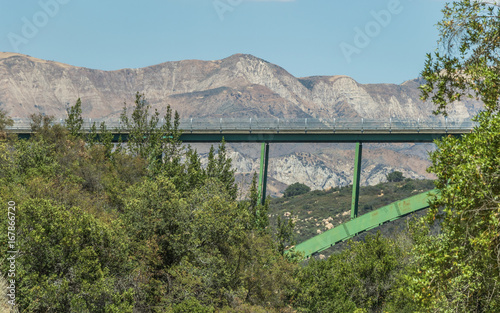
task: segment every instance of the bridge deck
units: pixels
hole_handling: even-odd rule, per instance
[[[416,120],[368,120],[364,119],[350,120],[343,120],[297,119],[253,119],[197,119],[181,120],[180,125],[182,131],[181,142],[219,142],[223,138],[228,142],[264,142],[275,143],[298,142],[430,142],[447,135],[459,135],[471,132],[474,126],[473,122],[469,120],[450,120],[446,119]],[[14,126],[7,128],[9,132],[16,133],[23,137],[30,137],[31,129],[29,122],[25,120],[17,120]],[[120,134],[123,141],[127,140],[128,130],[123,128],[119,122],[106,121],[107,128],[112,129],[117,141]],[[84,132],[90,132],[92,122],[99,124],[99,120],[89,120],[84,123]],[[57,122],[63,124],[62,120]]]

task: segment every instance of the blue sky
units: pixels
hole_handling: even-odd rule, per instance
[[[96,69],[111,70],[142,67],[168,61],[188,59],[214,60],[224,58],[236,53],[248,53],[279,65],[297,77],[320,75],[348,75],[362,83],[399,83],[419,76],[424,64],[425,54],[436,49],[437,33],[435,25],[439,20],[444,1],[432,0],[177,0],[112,1],[108,0],[26,0],[20,1],[0,0],[0,51],[21,53],[40,58]]]

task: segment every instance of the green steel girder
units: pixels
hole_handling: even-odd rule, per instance
[[[206,142],[221,142],[224,136],[225,142],[257,142],[280,143],[297,143],[301,142],[308,143],[333,143],[338,142],[353,143],[357,142],[374,143],[372,142],[383,143],[426,142],[430,142],[448,135],[461,136],[465,131],[452,131],[444,132],[440,131],[432,132],[406,132],[398,133],[394,132],[390,133],[385,132],[379,133],[372,133],[365,131],[364,133],[356,132],[335,133],[331,132],[297,132],[261,133],[255,132],[249,133],[236,133],[226,132],[216,133],[210,132],[204,133],[200,132],[192,133],[186,131],[180,137],[180,141],[187,143]],[[128,133],[113,133],[113,142],[119,142],[120,136],[122,142],[128,141]],[[25,132],[11,132],[18,134],[19,138],[27,139],[31,136],[31,132],[27,131]]]
[[[383,143],[426,142],[431,142],[451,134],[441,133],[349,133],[314,133],[310,132],[306,133],[253,133],[252,134],[246,133],[183,133],[180,138],[181,141],[186,143],[205,142],[220,142],[223,136],[226,142],[257,142],[280,143],[332,143],[339,142],[350,143],[361,142],[370,143],[374,142],[379,143]],[[451,135],[462,135],[457,133]]]
[[[334,245],[339,242],[344,241],[358,234],[379,226],[387,222],[396,220],[406,215],[429,207],[428,200],[431,196],[437,194],[438,190],[435,189],[430,191],[413,196],[393,203],[365,214],[333,228],[303,242],[295,246],[294,250],[304,253],[305,258],[309,257],[314,254],[322,251]]]

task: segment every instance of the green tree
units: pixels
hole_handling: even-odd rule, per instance
[[[474,119],[480,124],[472,133],[459,138],[447,137],[437,142],[438,150],[430,154],[433,164],[429,170],[437,175],[436,187],[440,190],[440,195],[432,199],[427,223],[440,222],[442,233],[434,237],[428,234],[428,230],[424,225],[416,238],[415,257],[416,266],[409,280],[414,300],[420,305],[422,311],[449,312],[496,312],[500,310],[500,295],[498,289],[500,282],[500,245],[499,212],[498,197],[500,190],[499,174],[500,122],[498,101],[500,94],[499,48],[500,32],[499,20],[500,8],[497,2],[462,0],[445,5],[443,20],[439,23],[441,51],[428,58],[422,75],[428,82],[422,86],[423,99],[431,99],[437,106],[436,112],[445,114],[448,104],[465,96],[476,97],[484,103],[486,109]]]
[[[400,182],[404,180],[405,178],[402,172],[398,171],[394,171],[386,175],[386,178],[388,182]]]
[[[101,122],[100,127],[100,142],[105,150],[105,154],[108,159],[112,156],[113,145],[112,141],[113,139],[113,135],[109,129],[106,126],[105,122]]]
[[[382,312],[385,302],[389,299],[391,292],[404,265],[401,261],[402,251],[392,240],[386,239],[378,235],[367,235],[364,242],[349,242],[348,247],[338,254],[334,254],[324,261],[312,259],[298,274],[299,286],[293,298],[296,307],[304,309],[308,312],[353,312],[357,309],[364,309],[370,312]]]
[[[413,289],[417,300],[424,306],[429,306],[440,312],[451,312],[449,308],[455,308],[452,312],[495,312],[500,310],[500,292],[497,287],[500,283],[500,208],[499,204],[500,186],[500,160],[498,152],[500,148],[500,115],[484,112],[477,119],[479,126],[471,133],[459,138],[447,137],[437,143],[438,150],[431,154],[432,165],[429,170],[437,175],[436,187],[440,190],[440,194],[432,199],[428,219],[429,224],[440,221],[442,232],[439,236],[419,236],[416,245],[416,257],[419,267],[416,271]]]
[[[311,191],[311,188],[304,184],[300,183],[297,182],[287,187],[284,192],[284,197],[290,197],[307,193]]]
[[[98,142],[98,134],[97,127],[95,122],[93,122],[91,127],[90,128],[89,133],[85,136],[86,138],[86,143],[90,146],[92,147],[93,146]]]
[[[16,224],[17,228],[16,244],[19,251],[16,261],[16,279],[17,283],[16,298],[21,312],[132,312],[134,302],[132,290],[120,285],[116,277],[130,272],[127,253],[127,240],[123,237],[122,226],[118,221],[110,225],[103,223],[92,216],[75,207],[67,208],[42,199],[24,199],[17,207],[16,216],[21,223]],[[7,228],[2,225],[1,241],[6,240]],[[4,261],[1,272],[5,272],[8,265]]]
[[[248,210],[250,213],[250,222],[249,229],[253,229],[264,232],[269,225],[268,213],[269,211],[269,200],[265,201],[264,205],[262,205],[260,200],[259,195],[257,184],[257,175],[258,174],[254,173],[250,187],[249,199],[248,204]]]
[[[54,120],[54,116],[47,116],[43,114],[39,113],[37,114],[31,114],[30,116],[31,122],[30,120],[31,131],[34,132],[38,132],[49,129]]]
[[[295,245],[294,235],[293,231],[295,226],[295,224],[291,218],[283,221],[279,215],[277,219],[276,230],[276,234],[277,250],[281,255],[285,255],[285,250],[289,247]]]
[[[15,169],[13,165],[15,158],[14,154],[15,152],[12,148],[12,140],[6,140],[8,137],[5,131],[5,127],[13,125],[13,120],[8,116],[6,111],[0,108],[0,179],[5,178],[10,179],[8,180],[13,181],[14,177],[13,177]]]
[[[83,120],[82,115],[81,100],[82,99],[78,98],[75,105],[68,108],[67,111],[68,116],[65,121],[65,125],[71,135],[75,137],[80,136],[82,132]]]
[[[179,167],[181,156],[181,144],[179,140],[181,133],[179,126],[179,116],[176,111],[172,117],[172,110],[169,104],[167,106],[163,124],[161,123],[160,114],[157,109],[150,115],[151,106],[147,102],[143,94],[136,92],[135,105],[130,117],[125,106],[120,118],[122,125],[129,131],[128,145],[130,152],[143,158],[148,160],[148,167],[151,177],[165,170],[172,174],[179,171]]]
[[[0,108],[0,132],[4,132],[6,127],[8,126],[12,126],[13,124],[13,120],[10,118],[5,110]]]
[[[232,167],[232,160],[227,155],[227,151],[226,146],[224,138],[218,148],[217,156],[215,156],[215,150],[212,145],[210,149],[208,157],[208,162],[206,172],[208,177],[216,178],[223,183],[226,189],[233,199],[236,199],[237,195],[237,187],[234,176],[235,171]]]
[[[49,143],[42,138],[35,140],[18,140],[15,145],[16,157],[15,162],[16,168],[19,174],[25,176],[26,178],[39,175],[47,177],[53,177],[59,168],[59,165],[56,159],[56,149],[55,144]]]
[[[460,0],[446,4],[443,10],[444,17],[438,24],[440,50],[432,55],[428,54],[426,63],[422,75],[427,82],[421,86],[424,100],[431,99],[437,106],[436,113],[446,113],[446,108],[448,104],[460,99],[464,96],[474,96],[480,99],[485,105],[485,109],[491,112],[498,110],[498,101],[500,93],[500,61],[499,57],[500,47],[500,35],[498,21],[500,17],[500,5],[495,1]]]

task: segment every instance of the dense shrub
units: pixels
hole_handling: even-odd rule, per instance
[[[405,178],[403,175],[403,173],[399,171],[395,171],[386,175],[387,180],[390,182],[400,182],[404,180]]]
[[[297,182],[287,187],[284,192],[284,197],[290,197],[307,193],[311,191],[311,188],[305,185],[306,184],[299,183]]]

